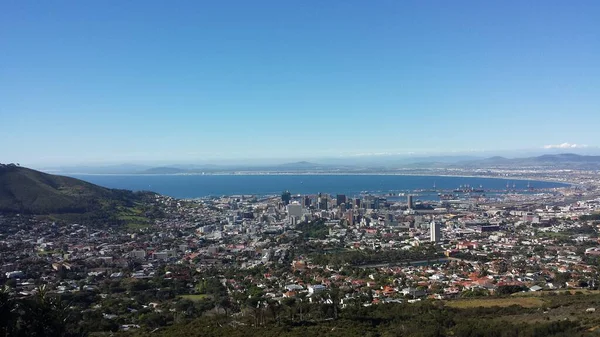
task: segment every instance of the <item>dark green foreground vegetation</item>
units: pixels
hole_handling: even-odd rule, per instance
[[[77,322],[71,309],[69,309],[67,303],[59,298],[48,295],[43,287],[36,296],[19,299],[11,298],[7,291],[0,291],[0,336],[29,336],[33,337],[42,336],[63,336],[68,337],[83,336],[88,335],[79,327],[77,327]]]
[[[70,297],[60,297],[46,293],[42,287],[37,295],[26,298],[13,298],[6,292],[0,292],[0,336],[108,336],[116,334],[122,336],[161,336],[166,337],[205,336],[333,336],[495,336],[499,337],[524,336],[597,336],[600,331],[600,316],[594,312],[587,312],[587,308],[597,308],[600,304],[600,293],[562,293],[536,294],[535,301],[527,301],[527,297],[495,296],[462,300],[459,309],[450,301],[427,300],[410,304],[381,304],[364,307],[359,304],[351,304],[342,310],[334,292],[320,294],[334,300],[329,304],[313,304],[293,298],[285,299],[281,302],[266,300],[260,301],[237,312],[226,309],[232,305],[224,302],[217,283],[213,285],[206,283],[205,296],[198,296],[198,302],[182,299],[170,310],[163,308],[160,313],[149,310],[137,315],[145,317],[139,321],[142,328],[118,332],[121,327],[118,322],[102,318],[102,311],[110,311],[110,306],[107,302],[100,311],[82,310],[83,301]],[[525,307],[509,304],[531,302]]]
[[[411,304],[384,304],[367,307],[353,307],[341,310],[337,320],[331,317],[316,321],[289,320],[285,310],[276,310],[263,312],[249,312],[244,316],[226,319],[222,316],[203,317],[186,324],[179,324],[156,331],[152,335],[177,337],[182,336],[371,336],[496,336],[578,336],[597,335],[589,330],[600,323],[600,320],[596,314],[585,313],[585,309],[578,315],[565,310],[556,317],[548,314],[548,310],[562,311],[565,307],[578,311],[582,304],[600,303],[597,296],[592,300],[584,296],[568,295],[560,295],[549,301],[548,305],[555,308],[524,308],[519,306],[457,309],[446,306],[442,301],[427,301]],[[322,307],[324,317],[335,315],[332,307],[326,305]],[[137,331],[129,334],[136,336],[148,335],[148,331]]]

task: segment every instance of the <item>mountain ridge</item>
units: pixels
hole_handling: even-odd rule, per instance
[[[17,214],[46,215],[55,217],[89,221],[93,223],[104,222],[108,224],[123,224],[127,221],[122,221],[125,215],[137,208],[134,214],[140,214],[140,211],[155,193],[151,192],[134,192],[127,190],[110,189],[89,183],[75,178],[50,174],[12,164],[0,164],[0,212],[7,214]],[[147,221],[142,214],[137,220]]]

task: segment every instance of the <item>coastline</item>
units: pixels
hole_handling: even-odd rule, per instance
[[[445,174],[423,173],[376,172],[264,172],[238,171],[236,172],[222,172],[200,173],[61,173],[58,175],[73,176],[165,176],[404,176],[427,177],[445,177],[468,178],[477,178],[494,179],[514,181],[549,182],[565,185],[564,187],[571,187],[579,184],[573,181],[567,180],[556,179],[548,177],[506,176],[482,175],[476,175],[467,173],[463,174]]]

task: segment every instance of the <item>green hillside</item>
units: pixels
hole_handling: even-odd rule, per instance
[[[102,220],[111,224],[128,224],[126,219],[128,215],[145,215],[148,210],[145,206],[154,194],[149,192],[137,192],[104,188],[78,179],[68,177],[49,174],[11,164],[0,164],[0,212],[42,215],[47,215],[70,220],[86,220],[93,221]]]

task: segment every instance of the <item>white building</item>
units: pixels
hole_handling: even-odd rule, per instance
[[[291,204],[287,205],[288,216],[291,218],[295,218],[294,217],[298,219],[302,217],[303,215],[303,207],[297,202],[292,202]]]
[[[175,251],[171,250],[166,250],[164,251],[154,252],[153,254],[153,258],[157,260],[161,260],[165,261],[169,259],[171,257],[175,257],[176,255]]]
[[[430,224],[430,241],[433,242],[439,242],[441,239],[441,228],[440,224],[434,221],[433,220]]]
[[[146,252],[143,250],[134,250],[129,253],[129,256],[132,258],[142,259],[146,257]]]
[[[11,272],[6,272],[5,274],[7,279],[15,278],[13,279],[22,278],[24,277],[24,273],[21,271],[13,271]]]
[[[295,284],[290,284],[285,286],[285,288],[289,291],[302,291],[304,288],[302,286]]]
[[[308,286],[308,290],[309,294],[313,294],[319,292],[325,291],[327,289],[326,286],[318,284],[316,285],[310,285]]]

